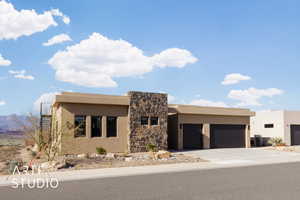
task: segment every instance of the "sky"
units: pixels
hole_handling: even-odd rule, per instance
[[[241,1],[237,0],[219,1],[201,1],[197,0],[181,1],[166,0],[162,1],[147,0],[113,0],[109,1],[95,0],[78,1],[58,0],[5,0],[0,1],[0,115],[17,114],[24,114],[37,111],[39,102],[51,102],[55,94],[64,91],[122,95],[131,90],[169,93],[169,103],[189,104],[205,106],[238,107],[249,108],[255,111],[262,110],[300,110],[299,68],[300,58],[299,54],[300,38],[300,1],[294,0]]]

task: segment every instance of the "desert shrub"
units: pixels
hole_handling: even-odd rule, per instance
[[[152,144],[147,144],[146,149],[148,150],[146,151],[153,152],[157,151],[157,149],[156,145]]]
[[[96,152],[99,154],[103,155],[107,153],[106,149],[102,147],[96,147]]]
[[[32,151],[31,154],[32,157],[36,157],[37,155],[38,154],[34,151]]]
[[[280,146],[284,145],[282,138],[278,137],[274,137],[274,138],[269,139],[268,143],[272,145],[273,146]]]

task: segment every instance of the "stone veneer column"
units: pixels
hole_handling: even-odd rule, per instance
[[[168,148],[167,139],[167,131],[168,109],[168,105],[167,94],[154,93],[134,92],[129,92],[128,95],[130,99],[128,116],[129,120],[128,152],[143,152],[147,151],[147,144],[152,144],[159,148],[164,150]],[[145,126],[141,125],[140,121],[142,116],[151,117],[158,117],[159,121],[158,125],[150,126],[151,125]]]
[[[248,125],[246,125],[245,130],[245,140],[246,148],[251,148],[251,142],[250,139],[251,141],[250,134],[250,126]]]
[[[203,124],[202,132],[203,142],[203,148],[205,149],[209,149],[210,147],[210,124]]]

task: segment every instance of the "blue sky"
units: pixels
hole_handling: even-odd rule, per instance
[[[300,109],[300,91],[298,84],[300,70],[299,65],[300,28],[299,13],[300,2],[295,0],[279,1],[173,1],[169,0],[159,1],[122,0],[102,1],[97,0],[75,1],[60,0],[55,1],[19,0],[3,1],[13,6],[16,12],[33,9],[37,16],[58,8],[61,14],[48,14],[46,19],[28,21],[14,21],[19,27],[14,29],[8,19],[9,9],[0,9],[0,50],[3,60],[10,61],[11,65],[0,66],[0,115],[16,113],[23,114],[32,111],[33,103],[43,94],[65,91],[110,94],[123,94],[130,90],[153,91],[162,91],[171,94],[173,103],[179,103],[203,105],[248,107],[254,110],[279,109]],[[48,46],[42,44],[58,34],[67,34],[72,40]],[[116,85],[108,84],[107,76],[98,79],[94,72],[116,69],[116,72],[104,72]],[[221,84],[225,77],[231,74],[228,79],[241,80],[231,84]],[[49,64],[49,60],[59,51],[66,53],[60,54],[53,64]],[[73,76],[72,70],[84,72],[82,78]],[[130,48],[125,51],[121,51],[127,44],[138,49]],[[97,34],[95,44],[91,38],[93,33]],[[86,41],[89,46],[79,45],[81,41]],[[46,25],[38,31],[39,27],[31,24]],[[70,23],[64,22],[65,17],[69,17]],[[69,51],[65,48],[78,45]],[[91,55],[81,56],[81,51]],[[120,63],[120,67],[114,67],[114,63]],[[122,44],[117,43],[119,39],[124,40]],[[159,56],[153,62],[154,54]],[[127,50],[132,55],[127,58]],[[108,45],[115,45],[117,49],[112,48]],[[143,53],[135,60],[140,51]],[[51,20],[55,20],[56,27]],[[80,62],[76,62],[80,56]],[[27,30],[32,26],[32,30]]]

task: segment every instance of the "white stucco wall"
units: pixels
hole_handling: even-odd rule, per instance
[[[250,127],[251,129],[250,133],[252,138],[255,135],[259,135],[263,137],[267,137],[269,138],[276,137],[281,137],[282,139],[286,138],[284,136],[284,111],[261,111],[256,113],[255,117],[251,117]],[[265,124],[274,124],[274,128],[265,128]]]
[[[284,111],[284,135],[285,141],[287,145],[291,145],[291,125],[300,125],[300,111]]]

